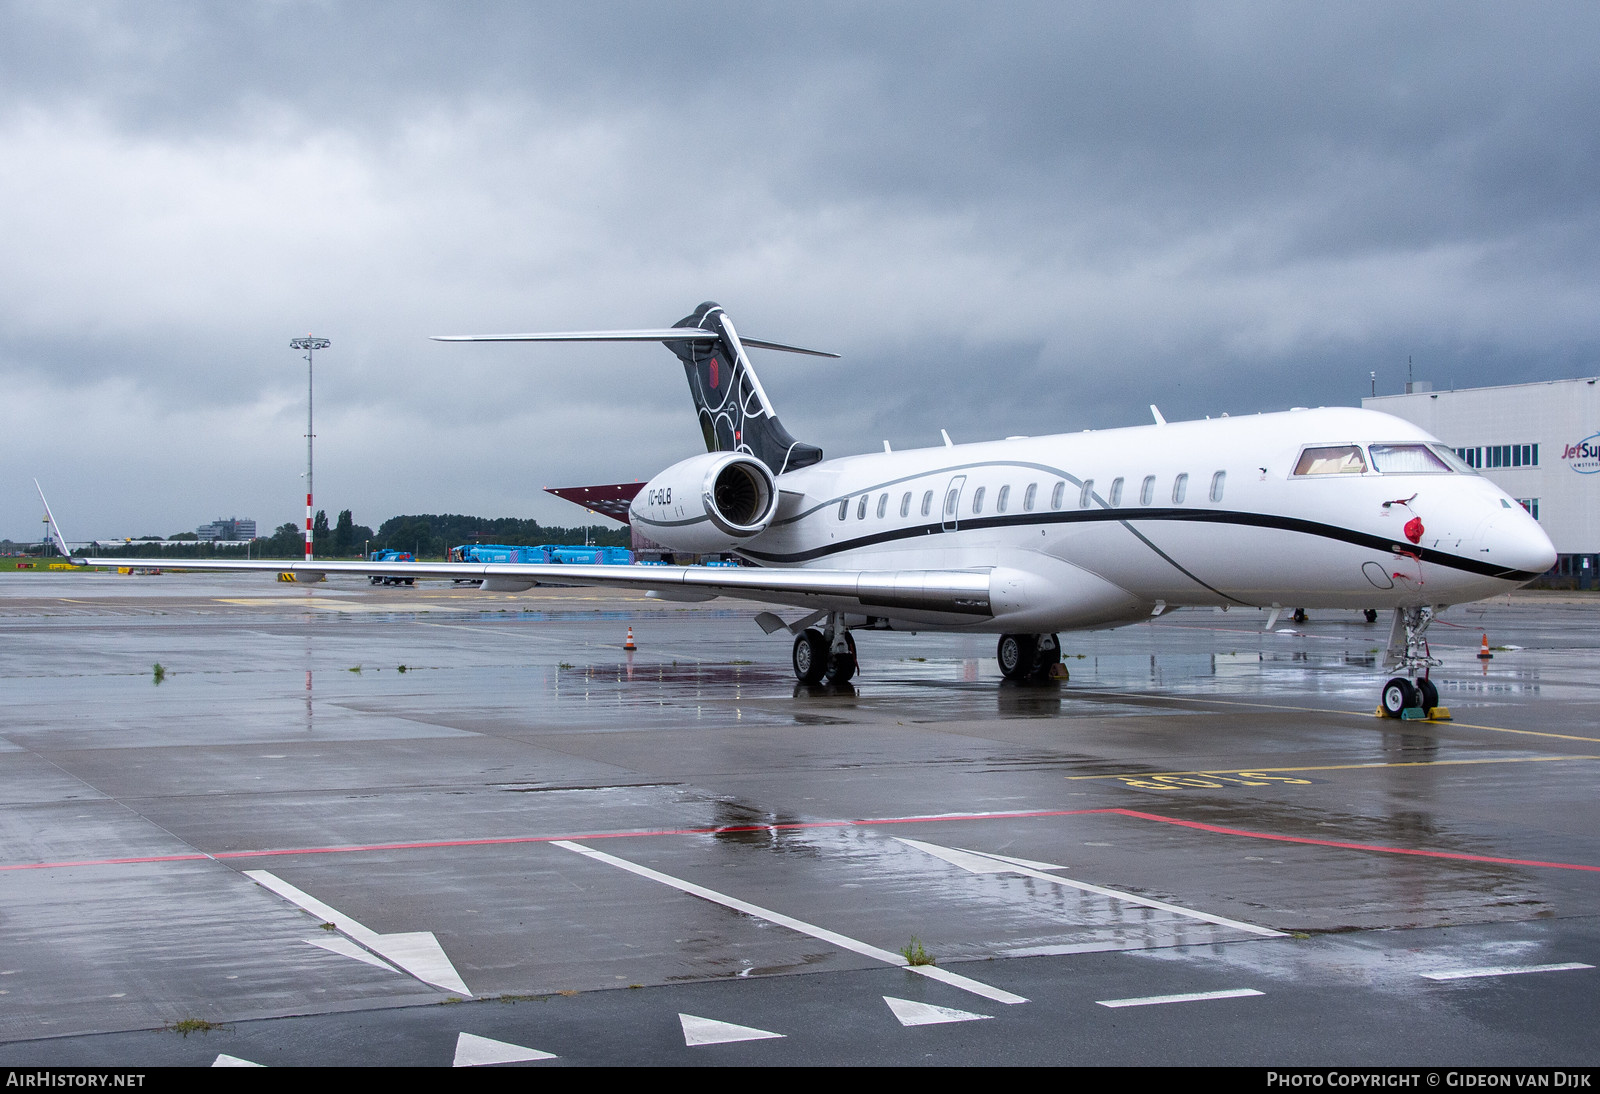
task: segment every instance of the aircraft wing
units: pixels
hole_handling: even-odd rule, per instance
[[[992,616],[988,570],[842,570],[688,566],[339,561],[250,560],[95,557],[73,557],[79,565],[224,572],[271,572],[304,575],[348,574],[444,579],[483,579],[485,591],[521,591],[536,582],[544,584],[642,589],[659,593],[663,598],[696,601],[728,596],[772,604],[891,617],[903,621],[951,624],[974,623]]]

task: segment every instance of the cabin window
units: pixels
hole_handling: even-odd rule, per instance
[[[1023,505],[1024,511],[1032,511],[1035,505],[1037,490],[1037,483],[1030,483],[1026,489],[1024,494]]]
[[[922,500],[920,510],[921,516],[926,517],[930,516],[931,510],[931,505],[934,497],[934,493],[931,489],[925,492]]]
[[[1108,501],[1111,507],[1117,507],[1121,505],[1124,479],[1119,476],[1113,480]]]
[[[1065,485],[1065,481],[1058,481],[1053,488],[1051,498],[1051,509],[1058,510],[1062,507]]]
[[[1223,496],[1225,484],[1226,471],[1218,470],[1212,477],[1210,492],[1210,500],[1215,503],[1221,503]]]
[[[1381,473],[1407,473],[1416,474],[1449,473],[1450,467],[1426,445],[1374,445],[1369,448],[1373,469]]]
[[[881,494],[876,509],[876,518],[881,519],[885,516],[887,508],[888,497],[887,493]]]
[[[910,507],[912,496],[911,492],[905,492],[902,498],[899,513],[900,517],[904,518],[909,515]]]
[[[1094,479],[1088,479],[1083,481],[1079,499],[1079,507],[1084,509],[1091,507],[1094,495]]]
[[[1154,494],[1155,478],[1154,474],[1144,478],[1141,485],[1140,496],[1140,504],[1147,506],[1152,503]]]
[[[838,517],[839,520],[845,520],[847,516],[849,505],[849,498],[844,498],[839,502]]]
[[[1359,447],[1354,445],[1307,447],[1302,453],[1292,473],[1296,476],[1306,476],[1340,474],[1361,474],[1367,470]]]
[[[1179,505],[1183,504],[1185,500],[1188,480],[1189,477],[1187,473],[1181,473],[1175,478],[1172,493],[1172,501],[1174,505]]]
[[[946,517],[951,517],[955,516],[959,497],[959,489],[951,489],[947,493],[944,509],[944,513]]]
[[[982,511],[986,488],[980,486],[974,491],[972,506],[972,512],[979,515]]]
[[[858,503],[856,516],[859,521],[865,518],[869,495],[862,495]]]
[[[1007,511],[1010,491],[1010,486],[1008,484],[1001,487],[997,496],[996,503],[996,512],[1003,513]]]

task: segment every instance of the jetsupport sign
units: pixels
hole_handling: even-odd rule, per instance
[[[1572,470],[1584,474],[1600,473],[1600,433],[1594,433],[1575,444],[1565,445],[1562,458]]]

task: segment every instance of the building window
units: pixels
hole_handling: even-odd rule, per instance
[[[1188,473],[1181,473],[1175,478],[1172,493],[1172,501],[1174,505],[1182,505],[1185,499],[1188,477]]]
[[[1540,516],[1540,499],[1536,498],[1518,498],[1518,503],[1537,521]]]
[[[1220,470],[1214,473],[1211,484],[1210,495],[1210,500],[1214,503],[1219,503],[1222,501],[1225,484],[1225,471]]]
[[[1493,469],[1539,467],[1539,445],[1534,442],[1504,445],[1474,446],[1454,449],[1455,453],[1470,467],[1477,469]]]

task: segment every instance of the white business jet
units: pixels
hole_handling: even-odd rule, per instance
[[[794,439],[781,424],[747,356],[748,347],[832,356],[739,335],[721,306],[706,302],[671,329],[455,336],[443,341],[648,341],[664,343],[683,362],[708,450],[663,470],[636,494],[628,514],[642,532],[676,553],[728,552],[750,565],[738,568],[242,560],[183,561],[186,569],[372,574],[448,578],[481,577],[487,591],[521,591],[536,583],[644,588],[660,598],[690,600],[732,596],[801,610],[791,622],[765,611],[755,618],[767,633],[790,632],[794,673],[804,683],[847,682],[858,669],[853,630],[952,631],[999,634],[997,658],[1004,677],[1017,680],[1060,675],[1058,632],[1133,623],[1178,607],[1263,608],[1274,626],[1279,608],[1393,609],[1381,709],[1390,716],[1438,705],[1425,634],[1438,608],[1512,590],[1551,568],[1557,558],[1549,537],[1523,508],[1420,428],[1390,416],[1348,407],[1167,423],[1152,406],[1155,425],[963,444],[824,460],[822,450]],[[163,560],[115,559],[100,564],[161,566]]]

